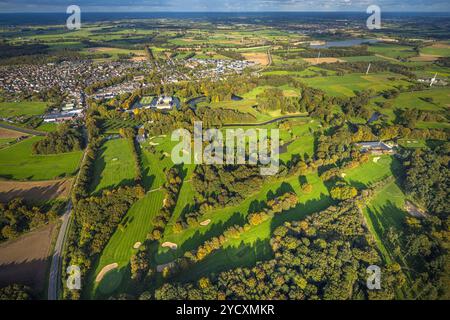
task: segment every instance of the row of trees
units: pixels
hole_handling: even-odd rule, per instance
[[[259,263],[251,268],[237,268],[221,273],[214,279],[202,278],[196,283],[173,284],[167,283],[155,291],[156,299],[251,299],[256,300],[265,299],[269,300],[274,299],[392,299],[396,288],[401,287],[406,280],[398,264],[384,265],[367,231],[362,225],[362,218],[354,201],[345,201],[340,205],[312,215],[301,221],[288,222],[274,230],[270,243],[274,254],[274,259]],[[382,267],[383,280],[381,290],[368,291],[366,284],[366,268],[374,263]]]
[[[49,210],[45,210],[36,206],[33,206],[24,202],[24,200],[18,198],[6,203],[0,203],[0,228],[1,232],[0,237],[0,241],[13,239],[26,232],[46,224],[51,221],[55,220],[57,217],[57,211],[53,208]]]
[[[254,227],[273,217],[274,215],[282,213],[296,207],[298,202],[298,198],[296,194],[292,192],[288,192],[266,202],[265,208],[260,211],[252,213],[247,216],[247,222],[242,225],[233,225],[224,230],[222,234],[211,238],[207,240],[196,249],[186,252],[184,256],[174,261],[174,265],[170,270],[166,270],[172,275],[181,270],[182,269],[186,269],[194,263],[201,261],[214,251],[220,249],[229,241],[233,239],[239,239],[244,233],[249,231]]]

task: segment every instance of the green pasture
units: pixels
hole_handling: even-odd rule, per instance
[[[0,177],[8,179],[19,180],[49,180],[64,177],[72,176],[76,172],[82,155],[82,151],[61,154],[49,155],[32,155],[32,144],[44,138],[40,137],[32,137],[0,150]]]

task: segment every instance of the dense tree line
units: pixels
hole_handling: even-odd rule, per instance
[[[238,268],[222,272],[214,279],[202,278],[196,283],[174,284],[166,283],[154,293],[157,299],[275,299],[340,299],[392,299],[396,288],[402,286],[405,279],[398,264],[384,265],[375,247],[374,242],[363,225],[359,209],[354,201],[346,201],[340,205],[312,215],[301,221],[288,222],[274,230],[270,243],[274,254],[274,259],[262,262],[251,268]],[[366,286],[366,268],[374,263],[382,267],[383,279],[381,290],[369,291]]]
[[[18,284],[14,284],[1,288],[0,289],[0,300],[32,300],[33,296],[30,288],[26,286]]]
[[[0,203],[0,241],[14,239],[26,232],[46,224],[51,221],[55,220],[57,217],[57,211],[53,208],[47,211],[42,208],[25,203],[23,199],[15,199],[6,204]]]
[[[183,128],[192,131],[193,127],[195,121],[203,121],[203,128],[218,126],[219,127],[225,124],[254,122],[255,118],[249,114],[230,109],[214,108],[199,108],[194,111],[190,108],[185,108],[179,112],[164,113],[149,109],[141,111],[136,118],[145,123],[145,129],[152,135],[169,134],[177,129]]]
[[[33,144],[32,149],[33,154],[52,154],[65,153],[75,151],[80,151],[84,146],[84,140],[83,135],[80,131],[80,129],[72,126],[68,124],[61,124],[56,131],[50,133],[43,139],[38,141]]]
[[[0,59],[23,56],[30,56],[35,55],[44,54],[48,53],[49,46],[41,44],[30,44],[16,45],[12,45],[4,43],[0,43]]]
[[[66,265],[78,265],[81,269],[82,274],[86,275],[91,266],[93,258],[103,250],[110,238],[117,228],[123,228],[120,223],[131,206],[145,195],[144,189],[139,185],[134,187],[120,187],[114,190],[104,190],[102,194],[98,196],[93,196],[79,199],[76,205],[74,221],[70,230],[67,241]],[[65,296],[74,299],[79,299],[79,291],[73,290],[65,290]]]
[[[163,189],[165,192],[165,197],[163,201],[163,206],[153,220],[153,230],[149,233],[148,238],[151,240],[160,240],[164,232],[166,226],[169,221],[177,202],[178,195],[180,191],[182,184],[182,179],[180,170],[176,167],[173,167],[166,171],[166,182],[163,187]]]

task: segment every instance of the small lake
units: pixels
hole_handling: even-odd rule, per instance
[[[380,41],[376,39],[364,39],[360,38],[358,39],[353,39],[334,41],[330,41],[323,45],[312,45],[309,47],[316,49],[328,48],[333,47],[348,47],[360,45],[366,43],[376,43]]]

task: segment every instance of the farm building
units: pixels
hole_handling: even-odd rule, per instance
[[[394,152],[394,147],[393,145],[382,142],[360,142],[360,143],[355,144],[360,147],[362,152],[369,152],[373,154],[393,154]]]

